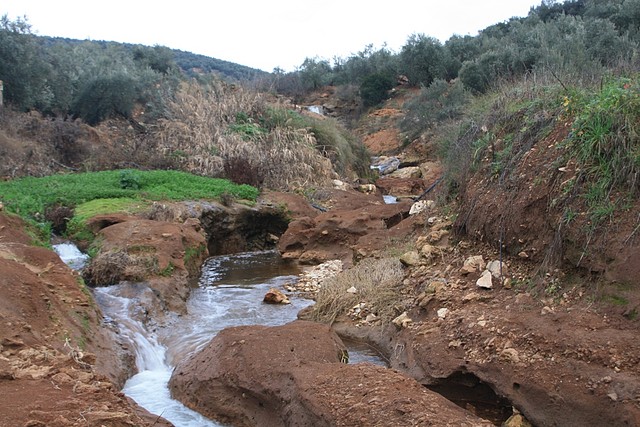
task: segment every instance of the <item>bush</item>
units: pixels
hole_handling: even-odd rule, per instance
[[[379,74],[372,74],[363,79],[360,89],[360,94],[364,107],[371,107],[377,105],[388,98],[388,92],[393,86],[392,80],[389,76],[377,73]]]
[[[140,177],[135,171],[131,170],[121,170],[120,173],[120,187],[123,189],[139,190],[141,188],[140,181]]]
[[[568,145],[579,161],[581,172],[589,180],[583,195],[587,200],[594,224],[602,219],[597,211],[605,212],[609,210],[611,192],[616,187],[637,195],[640,187],[640,141],[637,137],[640,133],[640,78],[636,75],[633,79],[623,78],[609,80],[599,91],[583,94],[577,93],[572,97],[567,97],[564,103],[568,113],[576,115]]]
[[[71,109],[73,115],[81,118],[87,123],[91,125],[95,125],[108,118],[119,115],[126,118],[130,117],[135,102],[138,97],[138,90],[135,82],[132,78],[121,74],[107,77],[99,77],[89,82],[79,94]]]
[[[468,61],[463,63],[459,73],[459,78],[466,87],[477,94],[481,94],[485,93],[489,86],[489,76],[482,66],[475,61]]]

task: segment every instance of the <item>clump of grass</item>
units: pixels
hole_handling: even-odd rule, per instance
[[[231,86],[215,81],[208,86],[193,84],[183,84],[176,93],[174,100],[168,103],[168,115],[166,120],[161,120],[155,131],[154,138],[159,141],[163,151],[169,155],[179,150],[185,154],[178,159],[181,169],[209,176],[225,176],[234,180],[242,179],[267,188],[282,190],[293,190],[301,187],[327,184],[334,174],[334,167],[338,172],[355,171],[359,173],[368,173],[368,157],[363,144],[353,138],[334,119],[316,120],[280,106],[269,105],[262,95],[237,86]],[[244,174],[237,172],[241,164]]]
[[[571,135],[567,142],[567,146],[578,160],[583,176],[587,182],[582,193],[589,209],[591,223],[595,225],[612,216],[616,208],[612,193],[616,188],[626,191],[628,195],[637,195],[640,183],[640,79],[637,74],[634,78],[618,78],[609,80],[597,90],[589,92],[576,92],[566,97],[563,103],[567,113],[575,117]]]
[[[398,314],[402,298],[400,289],[404,276],[404,268],[398,259],[391,258],[383,259],[366,259],[354,267],[324,281],[318,293],[316,302],[310,315],[312,319],[321,322],[332,323],[339,317],[346,314],[357,304],[364,302],[369,311],[373,313],[384,323],[391,321]],[[346,292],[351,287],[357,289],[356,293]]]

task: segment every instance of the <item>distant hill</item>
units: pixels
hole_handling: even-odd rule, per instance
[[[261,70],[214,58],[174,49],[171,49],[175,56],[175,63],[187,74],[192,75],[202,73],[220,73],[226,76],[234,78],[238,80],[249,80],[270,74]]]
[[[235,63],[219,59],[175,49],[165,48],[173,54],[173,59],[178,67],[186,74],[190,76],[212,73],[218,74],[224,77],[239,80],[249,80],[270,74],[264,71]],[[97,40],[81,40],[58,37],[40,36],[36,37],[45,47],[49,48],[59,45],[77,45],[89,43],[100,47],[104,49],[111,48],[123,48],[128,50],[132,50],[142,47],[149,47],[144,45]]]

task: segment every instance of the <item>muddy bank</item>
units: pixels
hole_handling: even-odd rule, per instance
[[[589,311],[584,307],[549,307],[535,300],[529,294],[503,290],[481,293],[460,287],[449,289],[439,295],[438,302],[428,309],[417,308],[407,313],[413,322],[405,329],[390,325],[384,328],[357,325],[350,321],[334,324],[333,329],[341,336],[367,341],[382,352],[392,367],[411,376],[425,386],[441,393],[482,416],[483,407],[473,401],[490,403],[495,408],[483,408],[489,411],[503,411],[503,417],[509,417],[510,404],[522,412],[534,426],[563,426],[638,425],[640,421],[640,377],[636,328],[614,319]],[[438,317],[436,310],[442,308],[449,310],[444,318]]]

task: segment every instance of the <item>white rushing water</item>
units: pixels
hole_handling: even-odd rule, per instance
[[[383,195],[383,197],[385,204],[394,204],[398,203],[398,200],[396,196],[390,195]]]
[[[292,298],[291,305],[272,305],[261,303],[265,293],[272,287],[280,287],[285,283],[297,280],[298,269],[294,266],[282,263],[277,252],[256,252],[209,258],[204,265],[199,287],[192,290],[187,305],[187,314],[175,317],[167,326],[148,328],[143,322],[147,315],[145,305],[149,301],[144,297],[151,291],[143,285],[122,284],[94,289],[94,295],[105,316],[105,322],[114,328],[135,354],[137,373],[126,382],[123,392],[151,413],[161,416],[178,427],[206,427],[223,425],[206,418],[171,398],[168,385],[174,367],[182,360],[205,346],[219,332],[226,327],[257,324],[275,326],[295,320],[299,311],[314,302],[306,299]],[[351,363],[366,362],[384,364],[373,351],[361,347],[350,349]],[[74,250],[66,244],[61,248],[56,244],[56,250],[63,260],[73,260],[79,258]]]
[[[140,315],[135,311],[141,309],[136,300],[120,295],[127,292],[123,285],[116,285],[107,287],[95,289],[96,300],[105,313],[105,321],[112,323],[131,347],[135,354],[138,373],[127,381],[123,389],[124,393],[150,412],[163,417],[178,427],[196,427],[223,426],[208,419],[184,406],[181,402],[171,398],[168,387],[168,383],[173,369],[167,362],[166,354],[167,348],[158,341],[157,334],[151,332],[137,319]]]
[[[135,352],[138,372],[126,382],[123,392],[151,413],[162,416],[177,427],[223,426],[185,407],[182,403],[171,398],[168,383],[174,366],[195,351],[200,350],[221,330],[227,327],[254,324],[275,325],[287,323],[295,319],[299,310],[313,302],[295,298],[291,305],[284,306],[263,304],[262,299],[270,287],[281,286],[284,282],[295,280],[296,275],[272,276],[288,272],[277,263],[275,253],[246,253],[210,258],[203,267],[200,286],[192,291],[187,304],[187,314],[179,317],[169,325],[150,332],[139,319],[144,316],[144,310],[136,297],[132,298],[131,285],[117,285],[95,289],[96,299],[110,322],[114,324]]]
[[[60,257],[65,263],[75,270],[79,270],[83,268],[88,260],[89,257],[78,249],[77,246],[71,243],[63,243],[59,244],[53,245],[53,249]]]

